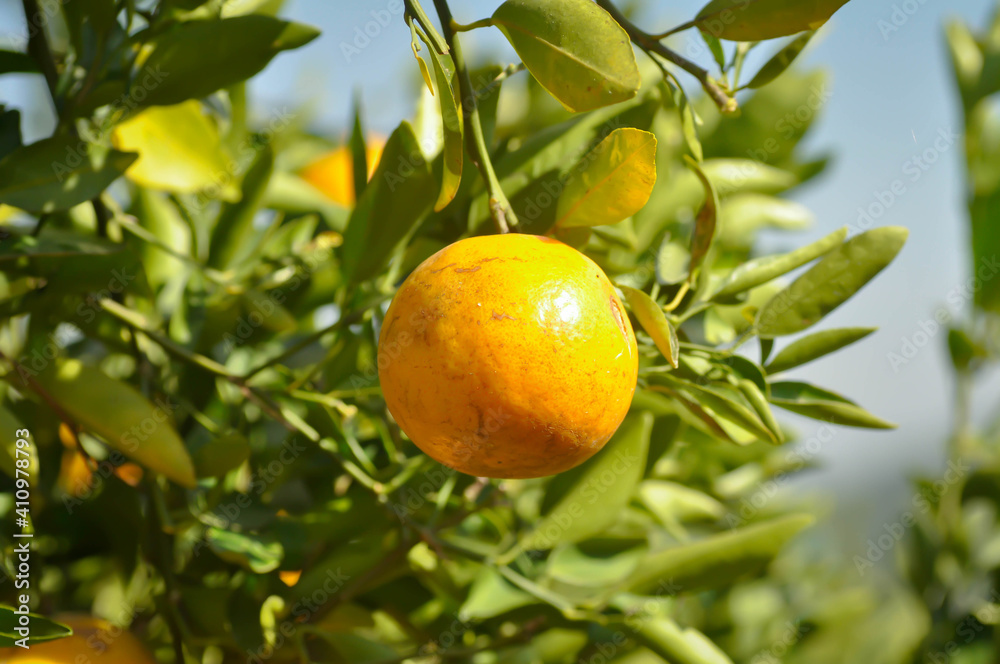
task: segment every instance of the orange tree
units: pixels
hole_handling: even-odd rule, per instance
[[[415,120],[401,123],[383,143],[367,134],[360,104],[343,145],[313,134],[288,112],[251,122],[244,84],[275,56],[318,37],[314,28],[276,18],[280,2],[77,0],[60,4],[25,1],[27,50],[0,52],[0,72],[35,72],[47,82],[59,123],[50,137],[23,146],[17,108],[0,114],[0,353],[1,638],[8,658],[29,656],[22,647],[66,637],[59,611],[89,612],[114,623],[91,634],[78,655],[98,661],[123,628],[140,637],[161,662],[630,662],[873,661],[880,648],[897,658],[913,644],[886,641],[865,622],[873,596],[849,584],[813,550],[774,558],[813,518],[772,498],[788,474],[809,465],[836,426],[891,427],[841,395],[780,375],[863,338],[871,328],[810,330],[891,262],[906,238],[902,229],[841,230],[787,253],[759,256],[754,243],[761,228],[792,230],[810,223],[810,212],[780,195],[822,172],[826,160],[804,158],[796,148],[828,96],[824,75],[787,68],[842,1],[712,0],[693,20],[660,35],[632,23],[610,0],[507,0],[488,18],[460,25],[445,0],[405,2],[405,17],[425,89]],[[400,347],[376,347],[386,310],[402,280],[427,258],[463,237],[497,233],[547,235],[585,254],[614,282],[636,332],[639,374],[629,413],[603,451],[556,477],[496,481],[456,472],[420,453],[385,407],[378,370],[407,357]],[[493,27],[505,34],[521,62],[468,64],[461,54],[464,42]],[[817,435],[794,448],[773,407],[824,421]],[[697,28],[713,71],[678,54],[664,39]],[[743,63],[760,41],[788,37],[752,76]],[[493,422],[483,421],[471,453],[489,445]],[[514,119],[496,113],[503,95],[522,112]],[[678,76],[690,76],[705,94],[688,97]],[[775,339],[799,335],[774,353]]]

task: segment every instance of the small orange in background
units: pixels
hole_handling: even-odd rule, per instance
[[[123,628],[114,625],[108,621],[83,614],[62,614],[52,617],[54,621],[71,627],[74,632],[71,636],[51,641],[31,645],[28,649],[17,647],[0,649],[0,663],[9,664],[156,664],[155,660],[139,639]]]
[[[350,147],[345,145],[328,152],[306,166],[300,173],[301,177],[318,189],[335,202],[346,207],[354,207],[355,197],[353,175],[353,157]],[[368,143],[366,150],[366,159],[368,171],[367,178],[371,178],[381,156],[384,145],[383,140],[373,140]]]
[[[621,301],[603,271],[585,255],[553,239],[531,235],[510,234],[468,238],[444,248],[417,267],[398,290],[386,314],[380,334],[378,360],[381,385],[389,411],[406,434],[430,457],[470,475],[500,478],[531,478],[559,473],[580,464],[602,448],[626,416],[636,386],[638,359],[635,336]]]

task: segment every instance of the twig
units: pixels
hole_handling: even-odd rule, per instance
[[[628,34],[631,41],[648,53],[657,55],[681,68],[696,78],[709,96],[724,113],[734,112],[737,108],[737,101],[725,93],[710,75],[708,71],[662,44],[656,37],[641,30],[627,19],[610,0],[596,0],[597,4],[608,12]]]

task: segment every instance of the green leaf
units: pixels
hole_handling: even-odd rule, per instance
[[[660,385],[686,393],[692,400],[709,409],[718,417],[725,419],[757,437],[774,443],[778,443],[778,438],[761,420],[755,412],[741,401],[739,393],[726,386],[711,384],[702,385],[682,379],[667,373],[654,373],[647,376],[651,385]]]
[[[775,405],[804,416],[844,426],[877,429],[894,429],[896,425],[885,421],[871,414],[853,402],[840,395],[805,383],[789,381],[772,383],[769,401]]]
[[[815,34],[815,31],[808,31],[794,38],[769,60],[757,73],[745,87],[753,89],[759,88],[771,82],[785,71],[799,55]]]
[[[674,239],[669,234],[665,235],[657,252],[655,266],[657,282],[663,285],[676,285],[686,280],[688,276],[688,267],[690,263],[690,253],[688,247],[672,240]]]
[[[641,81],[629,37],[607,12],[588,0],[506,0],[493,15],[493,24],[503,32],[530,72],[545,88],[569,110],[578,112],[592,110],[630,99],[637,94]]]
[[[791,35],[807,30],[817,30],[848,0],[712,0],[698,13],[695,23],[701,29],[719,38],[735,41],[759,41]]]
[[[407,122],[402,122],[388,139],[378,166],[349,220],[341,251],[343,272],[346,281],[356,283],[377,276],[397,246],[413,231],[429,210],[437,195],[437,189],[428,162],[423,156],[412,128]]]
[[[766,368],[767,372],[771,374],[781,372],[806,363],[834,352],[863,338],[874,332],[877,328],[842,328],[818,332],[797,340],[786,347],[770,362]]]
[[[686,144],[693,157],[699,162],[703,162],[704,156],[703,148],[698,136],[697,127],[700,121],[692,107],[690,100],[680,83],[675,84],[667,79],[666,85],[674,104],[677,108],[680,117],[682,133]]]
[[[206,443],[196,450],[192,456],[198,478],[211,477],[220,477],[242,465],[250,456],[250,447],[243,435],[234,432],[214,439]]]
[[[284,555],[282,545],[276,541],[267,541],[257,536],[233,532],[213,527],[206,530],[206,538],[211,550],[222,559],[239,565],[257,574],[267,573],[278,568]]]
[[[752,379],[742,378],[737,381],[737,386],[743,396],[763,423],[771,433],[774,441],[779,444],[784,443],[784,435],[767,401],[764,390]]]
[[[144,106],[177,104],[185,100],[204,97],[220,89],[248,79],[262,70],[279,52],[303,46],[317,37],[320,32],[313,27],[256,14],[223,19],[183,22],[156,36],[148,45],[150,52],[135,76],[129,98],[140,99]]]
[[[123,246],[101,238],[76,234],[71,232],[46,229],[44,234],[37,236],[10,234],[0,245],[0,263],[17,259],[23,256],[35,258],[62,258],[95,255],[112,255],[124,251]]]
[[[645,292],[626,286],[618,286],[625,295],[630,308],[645,330],[653,339],[658,349],[673,367],[677,369],[679,356],[679,342],[676,331],[666,317],[661,307]]]
[[[556,226],[563,228],[584,227],[615,224],[633,215],[647,203],[656,180],[656,137],[652,133],[632,128],[620,128],[613,131],[577,163],[570,173],[558,201]]]
[[[260,150],[255,160],[243,178],[239,201],[223,205],[211,234],[208,264],[223,270],[232,267],[253,251],[257,237],[253,230],[253,221],[262,205],[269,182],[274,170],[274,153],[269,144]]]
[[[723,238],[726,243],[751,247],[760,229],[765,228],[775,228],[785,230],[798,230],[808,227],[814,220],[812,212],[801,204],[764,194],[748,192],[734,195],[723,201],[720,215],[725,221],[722,228]]]
[[[27,480],[32,489],[37,485],[39,478],[39,457],[33,436],[18,438],[13,434],[24,427],[15,415],[2,405],[0,405],[0,430],[10,432],[0,442],[0,470],[13,480],[17,479],[17,460],[26,459],[29,467],[20,469],[28,473]],[[26,445],[18,445],[18,440],[24,441]]]
[[[693,628],[683,628],[668,617],[654,616],[636,621],[635,638],[642,644],[672,664],[732,664],[732,660],[704,634]]]
[[[154,405],[130,385],[112,379],[99,370],[74,359],[58,359],[35,378],[45,390],[74,421],[85,429],[98,435],[113,448],[185,487],[192,487],[196,484],[193,465],[183,442],[170,424],[172,404]]]
[[[585,551],[574,545],[566,545],[558,548],[550,555],[545,568],[546,577],[558,583],[577,588],[593,589],[616,585],[621,582],[634,571],[639,561],[645,552],[643,548],[633,548],[620,552],[605,554],[599,551]]]
[[[458,99],[459,91],[454,62],[450,55],[438,53],[431,44],[427,44],[434,72],[436,95],[440,108],[443,137],[441,184],[440,192],[434,206],[435,211],[443,210],[454,198],[461,183],[464,157],[463,118],[463,111]]]
[[[514,586],[503,577],[492,566],[483,566],[473,581],[468,596],[458,612],[462,620],[484,620],[498,616],[518,608],[535,604],[537,600],[533,596]]]
[[[192,100],[173,106],[150,108],[121,123],[114,129],[113,141],[117,149],[138,153],[139,157],[126,172],[128,178],[139,185],[153,189],[177,193],[192,193],[211,188],[219,197],[229,200],[237,200],[239,193],[233,182],[234,175],[231,171],[231,158],[223,148],[216,123],[206,115],[199,102]]]
[[[724,158],[707,159],[700,166],[713,185],[721,198],[731,194],[748,191],[773,194],[782,192],[798,183],[798,179],[793,173],[750,159]]]
[[[726,71],[726,64],[727,58],[723,47],[719,39],[713,35],[699,29],[699,33],[711,52],[720,72]]]
[[[599,533],[615,522],[621,510],[629,501],[644,472],[653,418],[649,412],[633,416],[628,416],[604,449],[580,467],[574,483],[560,499],[521,540],[514,550],[514,556],[524,551],[550,549],[561,543],[578,542]]]
[[[35,213],[46,213],[67,209],[98,196],[134,162],[138,155],[111,150],[101,160],[91,155],[91,146],[80,139],[61,134],[15,149],[0,161],[0,202]]]
[[[15,73],[40,73],[40,70],[35,60],[29,54],[4,49],[0,49],[0,74]]]
[[[28,626],[29,634],[27,642],[29,645],[42,643],[66,637],[73,634],[73,630],[67,626],[35,613],[28,613],[29,622]],[[6,605],[0,605],[0,648],[7,648],[16,647],[15,643],[24,637],[14,629],[19,623],[22,614],[16,613],[14,607]]]
[[[349,144],[352,160],[352,177],[355,201],[360,198],[367,185],[369,169],[368,158],[368,148],[362,121],[362,110],[360,100],[360,93],[355,97],[354,110],[354,119]]]
[[[662,480],[646,479],[640,486],[639,495],[644,505],[664,523],[704,520],[714,521],[723,517],[725,513],[725,506],[707,494],[677,483]]]
[[[840,245],[847,236],[847,228],[842,228],[807,246],[786,254],[762,257],[748,261],[734,270],[722,283],[711,298],[716,300],[730,297],[766,283],[828,253]]]
[[[884,227],[874,229],[852,238],[831,252],[785,289],[778,293],[761,308],[756,317],[757,334],[762,337],[773,337],[796,333],[811,326],[842,304],[886,267],[901,249],[908,235],[907,229],[900,227]]]
[[[814,521],[811,515],[795,514],[714,535],[690,544],[680,545],[647,555],[636,571],[625,584],[625,591],[643,593],[664,585],[668,588],[679,593],[726,587],[739,578],[760,572],[792,537]]]

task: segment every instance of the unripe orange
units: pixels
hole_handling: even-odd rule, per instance
[[[635,336],[621,302],[603,271],[581,252],[550,238],[512,234],[468,238],[446,247],[422,263],[402,284],[388,309],[380,334],[378,361],[381,385],[388,408],[401,428],[428,456],[470,475],[504,478],[526,478],[550,475],[574,467],[600,450],[618,427],[629,408],[636,384],[638,360]]]

